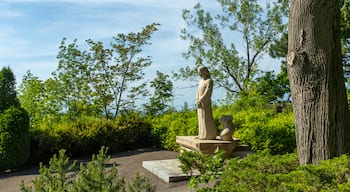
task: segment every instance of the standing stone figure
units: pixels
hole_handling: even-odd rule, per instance
[[[217,133],[217,128],[216,126],[212,115],[211,98],[213,87],[213,81],[210,77],[210,74],[207,68],[202,66],[198,68],[198,73],[201,78],[200,82],[199,83],[197,92],[196,97],[197,112],[198,118],[198,128],[199,130],[198,139],[205,140],[216,139]]]

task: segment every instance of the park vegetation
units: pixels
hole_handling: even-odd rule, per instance
[[[213,104],[213,116],[218,128],[222,130],[220,119],[222,115],[232,115],[235,129],[234,137],[239,139],[241,144],[247,144],[254,153],[244,158],[225,159],[222,152],[218,151],[211,157],[194,153],[184,153],[179,157],[184,172],[189,173],[194,169],[200,170],[202,176],[190,178],[190,187],[203,191],[341,191],[350,190],[350,157],[338,154],[336,158],[305,165],[299,160],[296,136],[295,117],[291,102],[291,94],[287,72],[286,59],[282,60],[280,73],[259,70],[257,66],[266,52],[275,58],[285,58],[288,50],[287,44],[288,37],[285,19],[288,12],[288,1],[274,1],[263,9],[257,1],[251,0],[247,1],[239,0],[224,1],[218,0],[223,9],[219,16],[212,16],[198,4],[192,10],[184,10],[183,16],[188,28],[182,30],[181,37],[190,44],[188,51],[184,54],[185,58],[194,59],[195,64],[181,69],[172,77],[157,70],[157,77],[148,83],[144,78],[144,69],[152,65],[151,57],[142,54],[142,49],[149,44],[152,35],[160,25],[155,23],[145,26],[139,33],[117,34],[108,45],[91,39],[86,40],[86,50],[79,47],[76,39],[70,44],[64,37],[59,48],[57,69],[52,73],[52,77],[42,81],[29,71],[24,76],[16,94],[15,81],[10,68],[4,68],[0,74],[0,170],[20,168],[26,163],[33,165],[40,162],[40,174],[31,187],[22,185],[22,191],[34,191],[58,189],[65,191],[137,191],[141,188],[153,191],[154,187],[144,178],[137,175],[133,183],[127,184],[123,179],[118,177],[116,166],[106,167],[108,161],[107,148],[109,153],[139,148],[152,147],[178,151],[179,147],[175,141],[177,135],[197,135],[197,120],[196,109],[185,106],[181,109],[175,109],[171,104],[174,95],[172,80],[184,79],[189,80],[194,79],[197,67],[204,64],[209,68],[217,85],[226,90],[227,99]],[[348,14],[349,1],[343,1],[341,10],[340,35],[344,69],[347,69],[349,60],[349,35],[350,28]],[[241,35],[245,49],[243,54],[236,48],[234,43],[226,40],[228,31],[233,35]],[[78,166],[68,158],[96,154],[89,163]],[[137,101],[141,98],[150,98],[145,104],[138,105]],[[195,36],[191,31],[201,31],[201,36]],[[333,74],[340,77],[344,74]],[[348,88],[348,100],[350,92]]]

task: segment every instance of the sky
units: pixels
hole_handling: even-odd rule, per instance
[[[188,44],[180,38],[180,30],[185,27],[185,23],[181,16],[183,9],[192,9],[199,0],[0,0],[0,67],[9,66],[16,76],[17,86],[21,83],[23,75],[29,70],[35,76],[43,80],[52,77],[51,73],[56,69],[58,62],[56,58],[59,50],[59,46],[63,38],[67,38],[67,45],[77,38],[79,47],[86,45],[84,40],[91,39],[95,41],[110,42],[113,37],[120,33],[139,32],[144,26],[154,23],[159,23],[160,27],[152,36],[150,45],[145,48],[143,54],[151,56],[153,63],[146,71],[146,79],[153,79],[157,71],[170,75],[174,71],[186,66],[191,65],[191,61],[185,60],[181,55],[188,49]],[[196,90],[192,83],[180,82],[174,82],[174,106],[179,107],[186,102],[190,105],[194,104],[194,97]],[[214,0],[202,0],[201,3],[206,10],[215,12],[221,10],[220,5]],[[225,93],[221,90],[213,91],[213,100],[224,99]],[[272,70],[268,66],[265,70]]]

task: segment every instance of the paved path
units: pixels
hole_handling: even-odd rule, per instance
[[[111,162],[117,163],[118,175],[121,177],[125,177],[127,181],[135,176],[138,172],[142,175],[146,176],[156,187],[156,191],[163,192],[185,192],[189,191],[187,188],[187,181],[174,182],[169,184],[163,181],[142,167],[142,161],[154,160],[173,159],[178,158],[178,153],[176,152],[153,149],[141,149],[139,150],[129,151],[125,152],[117,153],[111,155]],[[38,166],[33,168],[29,168],[18,172],[5,174],[0,172],[0,192],[15,192],[20,191],[20,184],[23,179],[26,185],[30,184],[33,179],[38,175]]]

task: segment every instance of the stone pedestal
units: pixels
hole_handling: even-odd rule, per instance
[[[143,162],[142,166],[149,171],[167,183],[179,181],[186,180],[190,177],[190,175],[184,174],[181,169],[180,167],[181,163],[178,159],[166,159],[164,160],[143,161]],[[200,175],[199,171],[194,171],[192,175],[196,176]]]
[[[219,137],[215,140],[203,140],[195,139],[196,136],[176,136],[176,141],[180,146],[182,150],[187,150],[199,152],[204,154],[208,154],[210,155],[214,153],[217,148],[220,150],[225,151],[226,158],[227,157],[231,157],[232,153],[236,146],[236,142],[235,140],[231,141],[224,141],[219,139]]]

